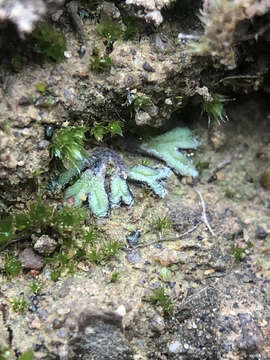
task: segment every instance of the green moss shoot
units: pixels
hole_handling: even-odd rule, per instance
[[[83,144],[85,139],[85,133],[87,130],[87,128],[83,126],[69,126],[58,131],[54,133],[50,147],[51,156],[57,159],[60,159],[66,169],[69,169],[73,167],[78,167],[78,163],[84,160],[88,156],[87,152],[84,148]]]
[[[159,232],[162,233],[163,233],[167,230],[171,229],[172,227],[172,222],[170,216],[166,216],[162,217],[159,217],[155,220],[154,220],[152,224],[154,229]]]
[[[228,119],[224,106],[224,102],[228,101],[229,100],[226,96],[217,93],[213,94],[212,95],[213,101],[208,101],[202,100],[202,113],[207,115],[209,125],[210,125],[212,121],[216,121],[219,125],[222,122],[226,122]]]
[[[99,35],[107,39],[108,41],[113,42],[119,39],[123,36],[123,32],[119,24],[112,19],[111,17],[107,16],[103,16],[100,21],[99,25],[97,27],[97,31]]]
[[[89,65],[89,69],[94,72],[96,73],[100,73],[107,72],[109,71],[112,65],[112,61],[109,56],[104,55],[106,56],[93,55],[93,56],[90,61]]]

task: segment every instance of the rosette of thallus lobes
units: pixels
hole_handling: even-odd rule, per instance
[[[101,147],[87,153],[89,155],[82,160],[75,166],[63,172],[52,183],[54,189],[58,189],[65,188],[64,198],[75,206],[79,206],[86,202],[92,213],[97,217],[107,217],[112,209],[118,208],[121,204],[131,207],[134,201],[134,197],[129,185],[129,182],[145,185],[150,188],[155,195],[161,198],[165,197],[167,193],[165,186],[165,180],[171,175],[173,170],[176,175],[196,177],[198,174],[186,150],[198,148],[199,142],[193,132],[189,129],[185,127],[178,127],[161,135],[152,137],[147,140],[137,144],[137,150],[141,153],[154,157],[162,161],[166,166],[160,164],[154,167],[147,166],[139,164],[130,168],[126,165],[119,155],[113,150]],[[69,184],[73,181],[72,185]]]

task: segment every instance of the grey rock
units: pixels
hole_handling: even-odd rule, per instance
[[[161,332],[165,329],[165,325],[164,318],[157,314],[155,314],[152,318],[150,322],[150,326],[153,331],[156,332]]]
[[[26,248],[20,253],[19,258],[20,261],[23,268],[27,269],[31,269],[38,270],[42,269],[45,263],[43,259],[43,258],[33,252],[32,248]]]
[[[256,238],[260,240],[264,240],[266,238],[267,234],[265,230],[262,226],[258,226],[256,229]]]
[[[149,125],[152,121],[151,117],[147,112],[143,111],[138,111],[135,116],[135,119],[136,125],[141,126],[145,125]]]
[[[158,51],[162,53],[167,53],[173,49],[172,45],[171,45],[170,41],[167,36],[161,33],[157,33],[152,36],[152,42],[156,49]]]
[[[168,349],[170,353],[176,354],[182,351],[183,348],[181,343],[180,342],[176,340],[177,341],[174,341],[168,344]]]
[[[133,360],[132,352],[122,334],[122,317],[113,312],[105,312],[88,310],[81,313],[78,319],[78,331],[74,333],[72,338],[69,344],[75,354],[79,354],[81,355],[80,359],[86,360],[90,359],[97,360],[105,360],[109,359],[114,360]]]
[[[56,241],[47,235],[42,235],[36,242],[34,246],[34,248],[38,253],[43,254],[50,254],[56,249],[57,243]]]

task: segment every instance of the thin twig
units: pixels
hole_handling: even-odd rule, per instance
[[[202,207],[202,217],[201,215],[202,220],[207,227],[210,232],[213,236],[216,236],[214,232],[211,227],[207,218],[206,211],[206,207],[205,202],[201,193],[199,190],[195,190],[198,195],[199,195]]]
[[[230,154],[228,155],[227,155],[225,159],[219,163],[209,172],[214,173],[215,173],[220,170],[227,166],[227,165],[231,163],[232,158]]]
[[[182,238],[194,231],[200,224],[200,222],[193,227],[182,234],[176,235],[178,236],[160,238],[157,240],[151,242],[145,243],[140,244],[135,247],[133,247],[133,249],[140,248],[142,248],[159,243],[169,241],[174,241]]]
[[[219,82],[223,82],[229,80],[247,79],[253,79],[261,77],[258,75],[235,75],[233,76],[229,76],[225,77],[220,80],[219,81]]]
[[[31,240],[31,237],[29,236],[22,236],[14,239],[12,239],[8,241],[0,247],[0,251],[4,250],[5,249],[12,244],[17,242],[22,241]]]

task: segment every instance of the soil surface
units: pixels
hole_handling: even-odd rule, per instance
[[[201,142],[201,147],[192,156],[200,172],[198,178],[179,178],[173,175],[165,182],[168,193],[166,199],[158,199],[142,188],[132,186],[135,196],[135,204],[129,209],[122,207],[113,211],[108,219],[98,220],[98,224],[109,238],[120,240],[125,245],[119,255],[107,264],[97,266],[81,263],[81,270],[73,276],[64,276],[55,283],[48,278],[48,265],[40,272],[35,272],[35,279],[44,284],[41,294],[34,296],[29,287],[33,280],[31,271],[9,280],[5,276],[3,271],[6,249],[0,255],[0,347],[10,349],[10,359],[16,358],[27,349],[33,349],[36,359],[184,359],[270,359],[270,191],[262,187],[260,181],[262,175],[270,165],[270,109],[263,97],[257,95],[229,104],[228,109],[229,121],[220,125],[212,123],[210,128],[202,121],[193,123],[193,128]],[[172,310],[166,315],[161,307],[153,305],[149,300],[154,290],[162,286],[172,302]],[[10,300],[22,296],[30,303],[23,313],[16,313],[12,307]],[[142,233],[138,244],[132,248],[127,245],[125,235],[138,229]],[[133,165],[142,162],[145,158],[122,152],[122,156],[128,164]],[[157,229],[157,221],[166,217],[171,220],[172,225],[160,233]],[[114,271],[119,272],[119,280],[112,284],[111,277]],[[150,159],[148,164],[157,164],[156,160]],[[164,277],[164,268],[170,271]]]

